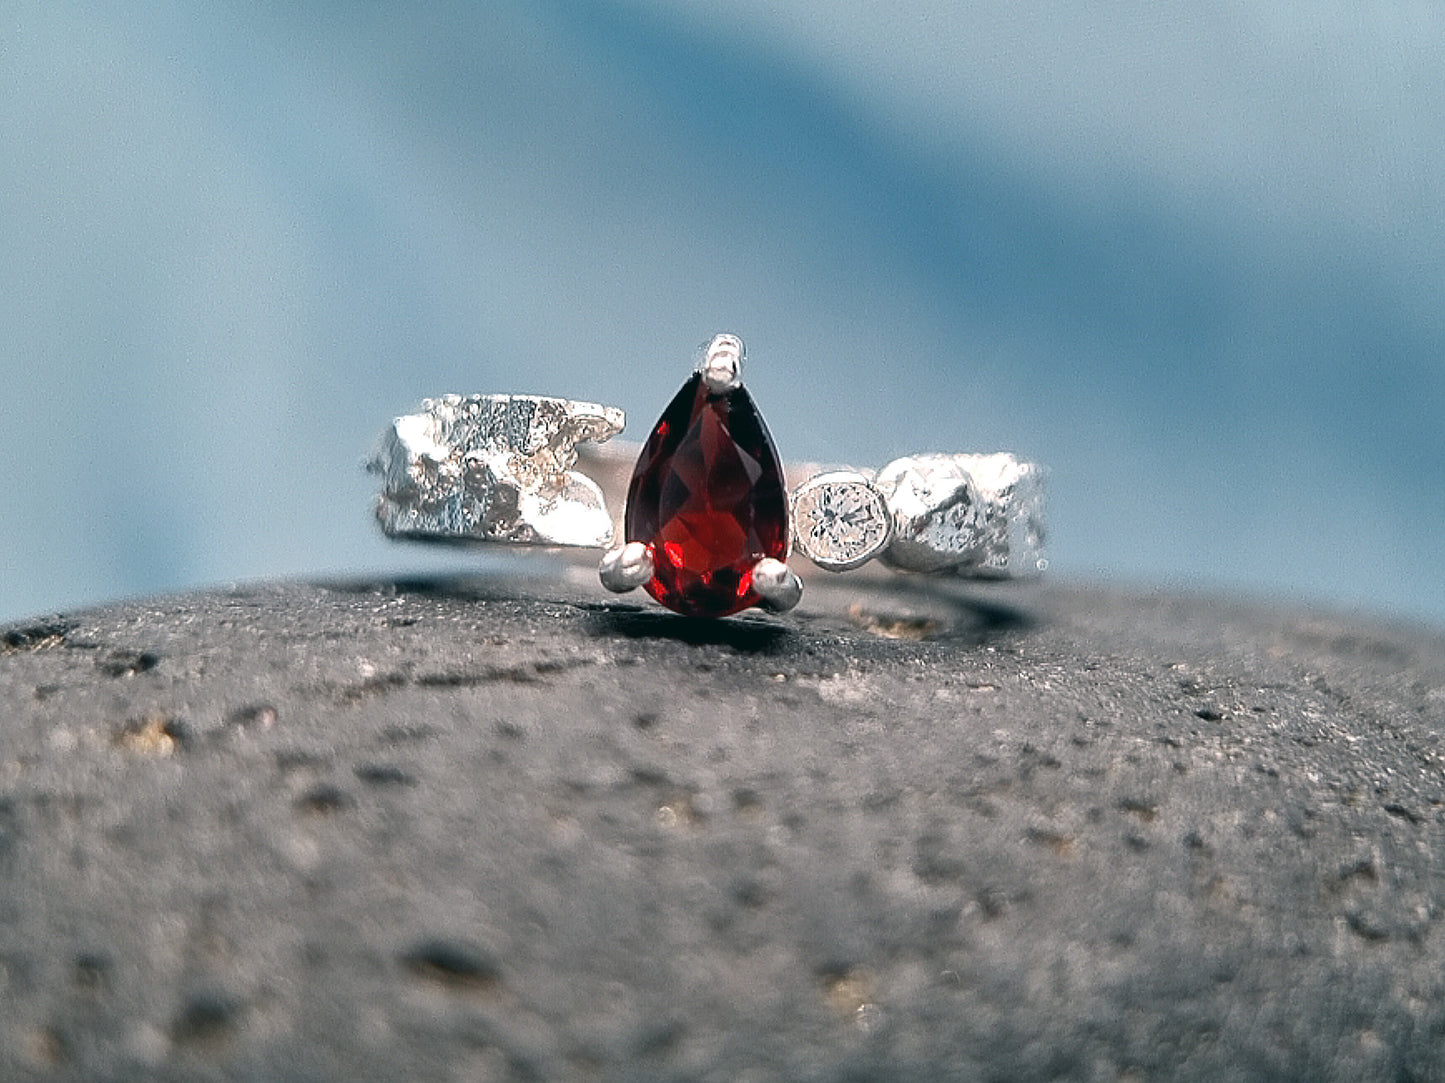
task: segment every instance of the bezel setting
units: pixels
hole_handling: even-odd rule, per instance
[[[865,564],[882,553],[893,539],[893,516],[883,495],[863,473],[852,471],[829,471],[808,479],[792,493],[790,507],[794,545],[804,556],[823,569],[836,572],[852,570]]]

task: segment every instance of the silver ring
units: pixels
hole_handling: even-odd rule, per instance
[[[785,562],[794,549],[825,571],[848,571],[874,560],[899,571],[990,579],[1030,579],[1045,571],[1044,468],[1010,454],[921,453],[894,460],[875,472],[782,465],[741,379],[742,343],[734,335],[718,335],[702,350],[695,371],[642,446],[599,446],[623,429],[623,411],[599,404],[527,395],[450,395],[424,401],[418,412],[394,419],[366,465],[383,480],[375,515],[391,538],[437,542],[517,544],[605,549],[598,571],[604,587],[619,592],[642,587],[669,608],[694,615],[720,616],[757,603],[781,611],[798,603],[803,583]],[[619,523],[607,509],[623,507],[627,508]]]

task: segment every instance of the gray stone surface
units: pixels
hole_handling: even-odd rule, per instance
[[[549,577],[253,587],[122,605],[0,629],[0,1079],[109,1080],[1445,1080],[1445,637],[1430,631],[1237,604],[1059,586],[1004,588],[851,578],[813,585],[798,612],[704,624],[600,594],[587,572],[558,566]]]

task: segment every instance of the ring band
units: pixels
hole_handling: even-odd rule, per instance
[[[826,570],[847,571],[876,558],[895,570],[992,579],[1035,578],[1047,568],[1043,506],[1044,468],[1005,452],[986,454],[918,454],[891,461],[872,476],[854,471],[833,471],[813,476],[793,491],[791,503],[794,544],[798,551]]]
[[[900,571],[994,579],[1034,578],[1045,569],[1044,468],[1010,454],[925,453],[894,460],[875,472],[782,466],[765,423],[740,379],[744,348],[736,336],[723,334],[706,345],[696,367],[640,449],[602,446],[625,424],[622,410],[594,403],[528,395],[448,395],[424,401],[419,412],[394,419],[366,465],[383,479],[375,514],[385,534],[394,538],[439,542],[524,544],[607,549],[598,567],[603,586],[621,592],[644,586],[658,601],[684,615],[721,617],[759,603],[779,611],[793,607],[802,595],[802,581],[784,562],[794,549],[827,571],[846,571],[875,560]],[[619,529],[607,507],[620,508],[625,491],[627,508]]]
[[[483,542],[561,546],[606,547],[615,531],[603,490],[594,480],[575,470],[578,443],[604,441],[622,430],[625,417],[620,409],[585,402],[526,395],[449,395],[423,401],[420,412],[394,419],[366,466],[382,477],[382,489],[375,512],[388,537],[424,541]]]
[[[608,548],[618,523],[608,508],[619,509],[638,444],[601,444],[623,429],[623,411],[599,404],[525,395],[448,395],[423,401],[419,412],[394,419],[366,466],[383,479],[375,516],[387,537],[427,542],[527,544],[554,547]],[[1034,578],[1046,569],[1043,493],[1046,470],[1009,454],[931,453],[898,458],[877,471],[827,470],[812,464],[788,464],[793,550],[828,571],[850,571],[874,559],[896,570],[992,579]]]

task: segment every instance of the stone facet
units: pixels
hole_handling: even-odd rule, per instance
[[[665,410],[640,454],[629,487],[624,527],[625,540],[645,543],[653,556],[654,576],[644,587],[662,605],[689,616],[721,617],[755,605],[760,599],[752,584],[752,569],[763,557],[786,560],[788,548],[787,500],[782,467],[770,435],[748,392],[742,386],[720,393],[709,392],[700,374],[693,374]]]

